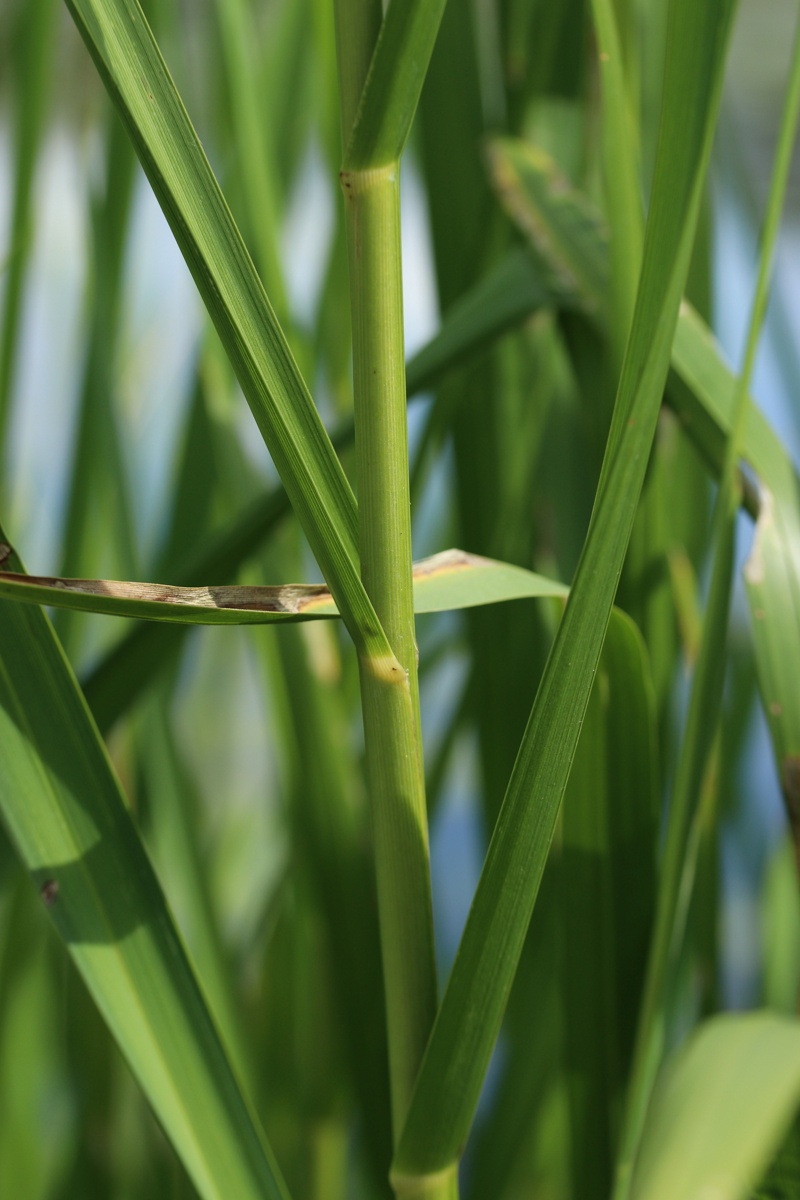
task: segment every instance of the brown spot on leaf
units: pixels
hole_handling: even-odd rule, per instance
[[[40,887],[40,895],[46,907],[50,908],[54,905],[57,899],[59,891],[59,884],[57,880],[53,879],[49,879]]]
[[[787,806],[791,812],[795,812],[800,820],[800,755],[787,755],[784,759],[782,765],[782,787]]]
[[[471,567],[477,567],[489,565],[489,560],[458,550],[446,550],[414,564],[413,575],[415,579],[420,579]]]
[[[800,755],[787,755],[783,760],[781,768],[781,784],[794,847],[798,873],[800,873]]]

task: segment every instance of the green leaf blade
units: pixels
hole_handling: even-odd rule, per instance
[[[69,8],[129,131],[140,159],[237,374],[250,407],[323,572],[333,589],[352,635],[363,648],[369,644],[379,653],[387,651],[386,640],[359,579],[356,509],[352,493],[207,160],[136,0],[68,0]]]
[[[184,587],[162,584],[31,576],[0,571],[0,597],[19,602],[101,614],[188,625],[244,625],[281,623],[339,616],[338,609],[328,589],[322,585],[242,586],[213,585]],[[569,591],[565,585],[524,569],[458,551],[449,549],[414,565],[414,609],[419,613],[448,611],[524,598],[565,598]]]
[[[408,137],[444,10],[446,0],[391,0],[380,30],[344,160],[344,171],[355,171],[384,166],[399,160]]]
[[[67,609],[108,615],[195,625],[225,625],[268,624],[339,614],[327,588],[316,585],[289,585],[285,587],[232,587],[222,586],[179,588],[167,585],[103,580],[71,580],[52,577],[29,577],[7,574],[0,576],[0,596],[9,599]]]
[[[610,1192],[614,1151],[613,1113],[617,1111],[631,1055],[631,1036],[643,980],[654,905],[658,819],[655,695],[642,636],[631,619],[615,609],[609,628],[563,803],[558,878],[560,882],[563,944],[562,998],[565,1014],[565,1051],[572,1134],[571,1168],[573,1195],[604,1200]]]
[[[492,839],[462,940],[430,1041],[394,1164],[400,1174],[423,1174],[442,1169],[459,1155],[469,1130],[485,1072],[500,1025],[544,867],[603,642],[654,435],[689,258],[721,87],[723,52],[733,6],[727,0],[700,8],[684,0],[675,0],[670,9],[672,19],[661,136],[639,293],[615,408],[619,437],[610,443],[593,516],[569,600],[553,645]]]
[[[598,317],[603,313],[610,287],[610,257],[608,229],[592,204],[563,178],[553,160],[539,148],[518,139],[496,137],[488,145],[488,161],[493,184],[503,207],[528,238],[540,259],[549,269],[553,292],[577,297],[586,311]]]
[[[779,489],[774,492],[764,485],[761,490],[761,507],[750,555],[745,566],[744,575],[752,622],[752,632],[759,688],[773,744],[778,774],[784,798],[798,866],[800,870],[800,697],[798,691],[796,666],[800,652],[800,513],[797,499]]]
[[[715,1018],[707,1023],[666,1070],[658,1088],[649,1113],[633,1181],[632,1200],[670,1200],[677,1196],[690,1200],[712,1195],[720,1200],[742,1200],[763,1169],[787,1127],[800,1097],[800,1027],[796,1021],[764,1013]]]
[[[4,603],[0,632],[0,735],[5,749],[0,762],[0,805],[13,842],[98,1006],[204,1200],[220,1200],[231,1193],[256,1200],[286,1200],[286,1192],[276,1166],[235,1079],[100,740],[67,663],[44,614],[32,607]]]

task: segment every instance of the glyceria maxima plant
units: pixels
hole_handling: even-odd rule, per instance
[[[303,1200],[690,1200],[793,1196],[800,1187],[795,1119],[800,1101],[800,912],[794,856],[800,783],[800,488],[790,453],[750,396],[800,109],[800,51],[794,48],[783,88],[742,364],[732,370],[711,335],[709,179],[736,10],[734,1],[536,0],[211,0],[189,7],[163,0],[8,0],[3,11],[13,165],[0,345],[0,426],[6,462],[0,554],[0,1195]],[[70,448],[47,446],[67,475],[47,575],[23,567],[37,511],[17,465],[29,292],[36,283],[36,169],[44,170],[64,76],[87,81],[70,120],[72,154],[91,126],[84,307]],[[132,252],[145,188],[152,189],[202,302],[179,383],[161,399],[173,463],[148,534],[141,519],[153,465],[131,435],[132,356]],[[721,844],[744,779],[743,743],[757,695],[790,820],[763,891],[765,969],[750,1012],[730,1013]],[[406,356],[400,176],[408,170],[425,200],[442,321],[429,342]],[[299,303],[286,226],[318,188],[330,227],[314,303]],[[467,881],[444,832],[458,816],[457,793],[473,795],[469,830],[481,844],[479,872]],[[746,543],[747,628],[732,610],[737,546]],[[448,948],[445,886],[466,901],[456,944]]]

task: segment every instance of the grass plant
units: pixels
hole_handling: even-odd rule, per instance
[[[0,1195],[297,1200],[771,1200],[798,1194],[800,907],[793,862],[800,863],[800,486],[792,454],[751,395],[800,110],[800,39],[792,48],[742,370],[734,375],[712,333],[710,231],[720,207],[708,184],[738,8],[733,0],[490,0],[268,0],[6,2],[0,11],[12,151],[0,345],[0,436],[4,457],[0,572]],[[59,120],[86,175],[85,303],[71,452],[49,443],[67,471],[54,558],[25,572],[26,539],[39,515],[16,463],[24,414],[26,337],[45,338],[26,309],[26,289],[58,287],[37,265],[38,171],[47,171]],[[142,519],[154,465],[134,433],[148,350],[133,342],[138,216],[154,196],[199,296],[182,383],[168,399],[174,433],[149,530]],[[744,1012],[730,1013],[731,954],[720,932],[729,906],[720,848],[747,842],[748,768],[744,732],[756,703],[765,719],[786,814],[759,900],[769,932]],[[441,323],[409,356],[403,227],[410,210],[400,173],[424,197]],[[311,304],[299,298],[297,254],[285,231],[316,194],[307,240],[331,213]],[[481,869],[466,881],[443,831],[467,809]],[[745,574],[748,627],[736,610],[736,550],[754,524]],[[456,889],[463,912],[452,948],[443,887]],[[62,405],[67,386],[56,368],[49,383]],[[82,98],[59,116],[76,78]]]

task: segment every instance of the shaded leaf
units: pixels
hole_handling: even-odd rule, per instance
[[[15,847],[101,1012],[200,1193],[207,1200],[220,1200],[228,1195],[285,1200],[286,1194],[276,1166],[233,1074],[186,957],[160,889],[84,701],[45,615],[35,607],[4,604],[0,630],[0,729],[4,750],[0,760],[0,808]],[[20,571],[20,561],[12,554],[11,563]]]

